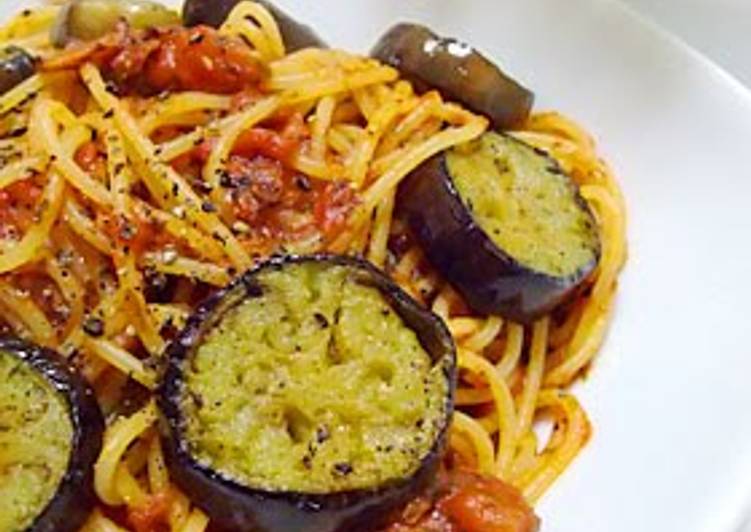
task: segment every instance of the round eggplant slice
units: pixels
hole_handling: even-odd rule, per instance
[[[372,50],[371,55],[377,59],[396,68],[413,83],[418,93],[436,89],[447,99],[459,102],[471,110],[488,117],[496,129],[503,130],[520,126],[527,120],[533,104],[534,94],[503,72],[482,54],[467,44],[452,38],[440,37],[426,27],[417,24],[401,23],[387,31]]]
[[[87,518],[96,500],[93,491],[93,465],[101,449],[104,423],[92,390],[70,364],[56,353],[13,338],[0,338],[0,498],[3,509],[0,513],[0,530],[42,532],[78,531]]]
[[[0,51],[0,94],[4,94],[30,77],[36,72],[36,60],[27,52],[21,48],[14,46],[8,46]]]
[[[420,306],[371,264],[357,259],[326,255],[274,259],[252,270],[203,305],[168,350],[168,368],[159,391],[162,436],[172,477],[221,529],[269,532],[327,532],[376,529],[411,499],[431,487],[444,449],[453,406],[456,366],[455,346],[442,320]]]
[[[595,268],[600,254],[599,231],[592,213],[573,182],[549,155],[509,136],[490,131],[477,140],[442,153],[424,163],[406,179],[399,191],[399,208],[432,263],[457,290],[475,311],[485,314],[498,314],[517,321],[528,323],[551,310],[569,296]]]
[[[69,0],[59,11],[58,17],[52,29],[51,38],[52,43],[58,47],[63,47],[70,42],[76,40],[88,41],[96,39],[115,30],[119,21],[126,21],[131,28],[140,29],[176,25],[180,25],[180,18],[176,12],[159,3],[148,0]]]
[[[327,48],[327,44],[308,26],[300,23],[270,1],[266,0],[254,0],[268,9],[278,24],[287,52],[291,53],[304,48]],[[186,26],[206,25],[217,28],[222,25],[236,5],[244,0],[186,0],[183,7],[183,21]]]

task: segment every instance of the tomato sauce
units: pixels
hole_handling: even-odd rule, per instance
[[[27,227],[31,225],[37,215],[37,205],[41,197],[43,189],[35,178],[28,178],[14,183],[0,190],[0,238],[7,239],[14,239],[20,237]]]
[[[97,179],[101,181],[107,176],[107,168],[105,147],[99,142],[95,141],[91,141],[82,145],[77,151],[74,157],[75,162],[85,171]]]
[[[517,490],[495,478],[466,471],[459,470],[442,475],[436,499],[432,502],[422,497],[410,504],[400,517],[386,532],[536,532],[539,528],[539,520]]]
[[[223,180],[227,203],[232,206],[234,217],[246,224],[254,236],[279,241],[295,241],[315,232],[326,240],[343,227],[349,213],[356,203],[356,194],[347,183],[331,182],[310,178],[287,168],[278,160],[262,155],[252,157],[232,156],[227,166],[227,173]]]
[[[240,134],[224,166],[220,205],[207,201],[202,207],[208,212],[216,211],[250,249],[262,252],[276,251],[282,244],[317,238],[327,243],[342,230],[349,214],[358,201],[355,191],[346,183],[310,178],[292,169],[291,160],[311,136],[303,114],[288,110]],[[246,44],[237,38],[223,36],[211,28],[199,26],[195,28],[172,28],[134,31],[124,27],[85,50],[70,50],[68,60],[59,60],[51,67],[70,68],[86,60],[96,62],[117,94],[149,96],[166,92],[192,90],[232,95],[232,112],[238,112],[262,97],[262,82],[267,73]],[[99,225],[120,247],[127,246],[134,252],[141,253],[164,245],[161,228],[148,220],[117,220],[114,216],[100,215]],[[216,138],[206,138],[190,151],[171,162],[172,166],[207,198],[211,192],[203,181],[202,171],[216,144]],[[102,181],[106,176],[106,150],[96,139],[77,150],[75,158],[80,167]],[[183,133],[180,128],[163,128],[155,132],[154,142],[162,142]]]
[[[168,491],[155,494],[149,496],[145,504],[137,507],[128,507],[128,513],[127,520],[136,532],[156,532],[169,530],[169,524],[168,520],[170,507],[172,502],[172,494]]]
[[[220,35],[217,30],[203,26],[192,28],[172,27],[135,31],[122,26],[117,31],[94,42],[80,44],[72,48],[66,53],[46,62],[42,67],[47,70],[55,70],[76,68],[90,61],[96,63],[119,94],[153,95],[166,91],[201,91],[218,94],[232,94],[258,86],[267,74],[264,66],[253,54],[251,49],[239,38]]]
[[[274,122],[252,128],[241,134],[234,146],[220,183],[224,194],[224,203],[230,207],[229,217],[240,223],[245,233],[244,238],[254,242],[254,246],[272,250],[279,242],[299,240],[315,234],[327,242],[343,228],[349,214],[357,203],[357,194],[347,183],[310,178],[290,168],[289,162],[310,134],[301,114],[295,113],[286,117],[276,118]],[[215,146],[215,139],[207,139],[187,154],[173,161],[173,167],[183,175],[193,175],[200,179],[201,171]]]
[[[214,29],[206,27],[189,28],[172,28],[155,32],[154,36],[127,44],[106,66],[116,82],[126,87],[134,87],[150,92],[198,90],[212,93],[231,94],[258,83],[263,77],[263,66],[252,54],[248,46],[240,40],[219,35]]]

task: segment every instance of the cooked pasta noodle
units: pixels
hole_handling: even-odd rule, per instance
[[[181,326],[199,297],[275,250],[247,235],[247,226],[233,214],[221,186],[237,144],[245,133],[259,126],[276,130],[296,112],[307,117],[308,134],[287,160],[293,171],[319,181],[321,187],[345,182],[358,198],[338,231],[282,243],[291,250],[349,252],[364,255],[445,320],[458,345],[460,374],[451,446],[456,461],[512,483],[535,502],[576,456],[588,439],[590,427],[584,410],[568,388],[589,367],[605,337],[615,304],[618,276],[627,256],[625,202],[610,168],[598,157],[592,138],[575,123],[555,112],[536,114],[513,135],[551,153],[580,186],[583,197],[593,208],[601,229],[603,252],[598,268],[577,300],[527,327],[498,317],[469,314],[460,297],[434,272],[416,246],[394,253],[389,244],[405,227],[395,216],[396,188],[409,173],[434,154],[478,137],[488,128],[487,120],[444,100],[435,90],[418,96],[394,69],[365,58],[336,50],[306,49],[288,55],[273,17],[258,3],[241,3],[220,30],[224,34],[243,37],[269,72],[262,95],[243,105],[230,96],[191,91],[150,97],[118,96],[110,90],[94,62],[37,74],[0,97],[0,116],[12,111],[27,118],[27,131],[11,141],[18,158],[0,169],[0,192],[33,181],[38,198],[28,219],[19,224],[20,234],[0,238],[0,305],[6,326],[18,334],[72,356],[108,404],[119,404],[128,378],[152,391],[157,383],[160,358],[170,330]],[[115,520],[109,507],[143,508],[164,497],[170,531],[201,532],[209,526],[208,518],[171,483],[155,428],[156,404],[149,402],[134,414],[120,415],[115,407],[95,473],[95,487],[100,503],[84,530],[109,532],[127,529],[128,523]],[[46,37],[58,8],[48,6],[13,19],[0,30],[3,43],[21,42],[44,58],[57,58]],[[177,162],[210,140],[211,150],[200,168],[201,184],[177,170]],[[155,301],[146,295],[153,278],[176,284],[168,299]],[[105,165],[96,172],[86,166],[81,155],[92,144]],[[45,297],[31,297],[29,279],[43,279]],[[542,442],[535,431],[545,421],[553,421],[553,434]],[[147,250],[134,242],[144,226],[152,245]],[[61,94],[83,94],[84,104],[77,103]],[[301,223],[289,214],[290,227]]]

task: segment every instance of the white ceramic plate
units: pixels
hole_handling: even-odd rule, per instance
[[[404,19],[419,20],[444,33],[461,37],[486,51],[538,93],[538,107],[559,109],[581,121],[594,133],[621,178],[629,204],[631,257],[624,276],[614,326],[590,379],[579,389],[596,428],[592,442],[538,507],[546,532],[730,532],[741,524],[751,492],[751,352],[744,329],[751,323],[744,304],[751,301],[751,164],[747,161],[751,139],[751,95],[714,65],[613,2],[592,0],[363,0],[287,1],[280,2],[319,30],[332,45],[366,51],[391,23]]]
[[[592,131],[620,177],[629,203],[631,256],[623,279],[614,326],[590,377],[579,390],[594,423],[594,439],[538,506],[546,532],[731,532],[741,526],[751,491],[751,354],[745,328],[751,325],[747,306],[751,299],[751,163],[751,94],[707,60],[613,2],[592,0],[375,0],[287,1],[281,3],[310,23],[333,45],[366,51],[385,28],[398,19],[420,20],[442,33],[459,36],[481,48],[538,93],[538,108],[556,108],[578,119]]]
[[[589,380],[578,389],[596,428],[591,443],[538,507],[546,532],[732,532],[742,524],[751,496],[751,353],[745,328],[751,323],[747,310],[751,297],[751,163],[751,94],[713,64],[610,0],[286,0],[279,3],[313,26],[334,46],[367,52],[379,34],[397,20],[410,19],[425,22],[440,32],[459,36],[483,49],[538,93],[538,108],[557,108],[582,122],[596,135],[603,153],[619,173],[630,207],[630,259],[623,280],[614,325]],[[20,9],[21,0],[0,0],[1,8]]]

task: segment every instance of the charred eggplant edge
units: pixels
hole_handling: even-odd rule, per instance
[[[425,25],[408,22],[401,22],[392,26],[380,36],[370,53],[372,57],[399,70],[402,76],[412,82],[419,94],[432,89],[438,90],[446,99],[457,101],[470,110],[488,117],[496,129],[505,130],[521,126],[529,116],[535,100],[534,93],[506,72],[479,49],[457,38],[440,35]],[[461,53],[451,52],[452,46],[467,51]],[[440,48],[439,55],[428,47]]]
[[[5,94],[31,77],[35,74],[40,59],[31,54],[27,50],[15,45],[11,45],[5,47],[2,51],[2,57],[0,57],[0,95]]]
[[[400,186],[397,197],[397,212],[405,216],[408,224],[430,261],[454,287],[474,311],[483,314],[497,314],[524,324],[529,324],[569,298],[594,270],[599,262],[602,246],[597,247],[594,259],[572,275],[558,277],[539,272],[520,262],[502,249],[478,224],[465,204],[450,176],[446,163],[446,153],[442,152],[425,162],[411,173]],[[588,204],[581,196],[574,182],[575,200],[591,217],[596,228],[597,223]],[[530,146],[536,153],[549,159],[551,168],[555,168],[555,172],[566,175],[556,160],[543,150]],[[527,144],[508,135],[515,142]]]
[[[312,47],[321,48],[328,48],[326,42],[309,26],[298,21],[282,9],[278,7],[270,0],[254,0],[270,12],[277,24],[283,39],[287,53],[291,53],[301,49]],[[186,0],[183,5],[182,12],[183,25],[190,27],[202,24],[217,28],[222,25],[236,5],[244,0]]]
[[[0,337],[0,348],[30,366],[50,384],[56,392],[65,398],[73,428],[73,439],[66,471],[52,499],[28,528],[32,532],[73,532],[79,530],[86,520],[96,501],[93,485],[94,465],[101,451],[104,428],[104,421],[92,389],[69,362],[56,352],[30,343],[15,337]]]
[[[456,349],[450,333],[440,318],[421,306],[381,271],[363,259],[322,253],[313,255],[275,257],[250,270],[202,304],[167,350],[168,365],[158,392],[161,433],[168,465],[178,484],[196,501],[200,501],[210,514],[227,516],[216,523],[228,529],[259,527],[259,530],[267,530],[270,522],[281,521],[280,530],[294,530],[301,525],[316,531],[314,523],[322,525],[321,530],[363,530],[365,526],[372,528],[385,524],[384,520],[417,495],[430,489],[433,484],[446,444],[454,407],[454,395],[456,383]],[[179,405],[183,392],[183,366],[206,333],[217,323],[219,316],[241,301],[258,286],[254,277],[262,271],[311,262],[321,262],[359,270],[367,281],[381,292],[410,329],[414,331],[435,364],[440,364],[449,383],[443,424],[431,449],[413,475],[374,487],[327,494],[316,494],[280,491],[267,491],[240,484],[197,462],[188,448],[184,432],[185,422]]]

